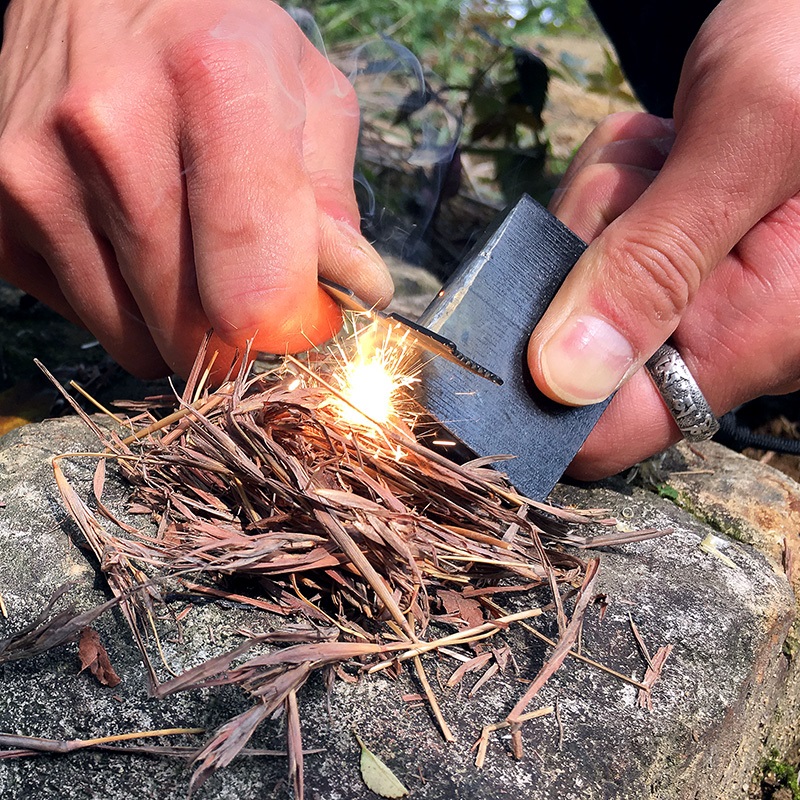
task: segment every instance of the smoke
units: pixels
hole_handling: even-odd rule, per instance
[[[457,147],[461,131],[461,111],[449,99],[447,90],[434,74],[425,71],[417,57],[407,48],[387,36],[359,44],[347,55],[333,59],[349,78],[358,97],[361,113],[361,131],[354,178],[362,217],[362,229],[380,252],[418,263],[431,261],[427,236],[447,184],[458,166]],[[312,43],[327,56],[322,34],[312,15],[304,9],[288,8],[289,12]]]
[[[357,161],[356,180],[361,189],[362,225],[379,249],[411,261],[424,262],[427,258],[426,234],[438,207],[443,187],[454,158],[461,131],[460,113],[448,102],[446,93],[435,75],[426,74],[416,56],[407,48],[386,36],[360,45],[351,53],[347,62],[349,78],[359,99],[362,117],[361,137]]]

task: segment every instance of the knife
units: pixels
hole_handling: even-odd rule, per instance
[[[420,404],[470,453],[478,456],[513,455],[501,467],[520,493],[537,501],[546,498],[587,437],[609,401],[584,407],[567,407],[550,400],[535,387],[527,367],[528,338],[586,245],[537,202],[525,195],[492,225],[477,246],[468,254],[416,323],[396,315],[388,315],[396,323],[408,328],[418,344],[441,358],[426,359],[416,393]],[[334,284],[322,284],[346,309],[367,311],[352,293]]]

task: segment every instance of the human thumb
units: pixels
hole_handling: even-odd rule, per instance
[[[754,224],[799,191],[800,172],[794,152],[799,139],[800,94],[785,92],[785,85],[774,79],[782,60],[770,63],[774,51],[760,59],[761,76],[752,76],[752,59],[742,59],[742,48],[729,57],[730,50],[720,49],[717,39],[709,56],[691,52],[684,70],[676,113],[677,137],[662,171],[639,199],[592,242],[575,266],[531,336],[527,360],[536,385],[549,397],[566,404],[583,405],[602,401],[635,372],[672,333],[702,282]]]

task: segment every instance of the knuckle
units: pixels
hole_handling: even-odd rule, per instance
[[[584,166],[577,172],[559,200],[558,217],[587,241],[593,239],[637,200],[651,182],[652,176],[643,170],[625,165],[606,163],[597,163]]]
[[[671,135],[672,131],[670,122],[651,114],[643,112],[616,112],[601,120],[591,135],[593,146],[593,151],[602,149],[610,145],[620,142],[652,139]]]
[[[209,223],[206,235],[213,238],[215,250],[222,252],[237,252],[257,251],[262,241],[265,224],[264,216],[249,204],[243,204],[238,208],[235,216],[226,216]],[[273,242],[273,246],[277,246],[277,242]]]
[[[272,30],[275,46],[266,51],[262,43],[245,38],[216,36],[204,31],[193,33],[174,45],[166,57],[166,70],[171,81],[181,99],[202,109],[203,113],[235,108],[250,102],[266,103],[270,89],[278,89],[290,94],[295,93],[299,83],[295,70],[300,56],[292,53],[293,47]],[[262,88],[260,92],[254,91],[257,86]],[[254,79],[256,72],[262,77]]]
[[[201,34],[196,34],[182,40],[179,44],[173,47],[167,59],[167,67],[172,78],[177,87],[186,91],[197,90],[210,94],[222,91],[230,84],[240,56],[241,48],[235,41]]]
[[[224,136],[227,125],[237,111],[252,105],[256,99],[246,83],[247,70],[244,66],[243,46],[238,42],[225,39],[216,39],[205,34],[196,35],[184,40],[172,50],[167,62],[168,76],[180,104],[193,124],[203,127],[205,136]]]
[[[599,122],[592,135],[597,147],[601,147],[617,140],[630,137],[631,129],[639,124],[643,118],[650,116],[641,112],[623,111],[610,114]]]
[[[56,133],[67,143],[74,145],[95,157],[104,155],[107,143],[124,137],[126,128],[119,102],[90,85],[77,84],[67,88],[55,104],[52,116],[52,123]]]
[[[592,159],[595,162],[625,165],[657,171],[662,168],[669,149],[668,139],[639,138],[635,139],[619,140],[608,143],[597,150]]]
[[[639,116],[639,112],[622,111],[610,114],[601,120],[596,127],[596,129],[602,138],[610,141],[618,137],[619,132],[623,129]]]
[[[105,213],[123,224],[126,229],[147,239],[152,231],[158,228],[160,204],[155,196],[146,192],[143,187],[149,183],[140,172],[139,150],[143,143],[148,143],[152,154],[150,164],[152,169],[160,168],[162,157],[160,151],[154,151],[151,144],[157,140],[155,130],[147,130],[147,122],[134,112],[137,102],[134,90],[128,91],[126,100],[121,100],[118,93],[109,94],[94,87],[77,85],[67,89],[57,103],[52,117],[55,132],[81,180],[100,182],[92,187],[94,192],[102,192],[111,202],[105,209]]]
[[[747,103],[742,110],[756,120],[770,119],[778,131],[789,130],[796,131],[799,117],[798,112],[800,108],[800,81],[797,76],[786,71],[777,69],[770,72],[771,81],[759,80],[756,84],[745,88]]]
[[[281,12],[275,19],[264,36],[253,34],[249,29],[226,31],[195,30],[174,42],[162,57],[163,70],[174,101],[178,106],[188,140],[202,149],[213,149],[219,143],[264,147],[264,142],[279,139],[299,149],[307,111],[301,70],[302,38],[289,17]]]
[[[620,170],[616,164],[601,162],[588,164],[575,176],[568,189],[571,195],[582,204],[589,206],[606,206],[609,196],[615,189],[627,173]]]
[[[627,232],[624,240],[614,243],[612,262],[615,267],[614,284],[621,296],[614,299],[625,311],[634,315],[644,314],[651,321],[666,324],[674,324],[681,316],[699,287],[701,281],[700,260],[695,248],[678,232],[663,230],[654,235],[654,231],[650,230],[638,235]]]
[[[213,291],[203,302],[203,307],[214,329],[225,341],[236,342],[253,333],[254,328],[281,328],[287,317],[291,316],[291,305],[287,301],[287,297],[297,294],[285,285],[264,286],[263,276],[239,272],[233,279],[219,279],[215,281]]]
[[[341,170],[332,168],[316,170],[309,175],[317,205],[345,201],[349,203],[354,199],[354,191],[352,181],[347,181]]]
[[[787,147],[792,156],[792,160],[796,160],[797,152],[797,139],[800,132],[800,76],[784,72],[782,79],[775,81],[764,89],[760,102],[768,106],[768,113],[774,122],[773,130],[778,137],[784,141],[775,142],[779,147],[778,153]]]
[[[147,124],[135,110],[139,101],[135,90],[131,88],[124,92],[103,90],[98,87],[84,84],[69,86],[55,104],[51,119],[52,133],[59,142],[79,177],[85,180],[91,174],[110,187],[114,186],[117,201],[124,204],[125,195],[130,194],[128,185],[131,174],[136,171],[137,149],[153,137],[146,130]]]
[[[29,141],[23,137],[5,137],[0,140],[0,186],[5,197],[11,205],[35,218],[41,216],[43,205],[49,208],[46,172],[40,168],[41,157]]]
[[[247,47],[240,42],[224,39],[215,39],[204,34],[193,36],[174,49],[168,64],[168,76],[191,136],[213,148],[217,142],[230,140],[235,131],[252,130],[258,122],[267,118],[268,106],[268,70],[264,70],[263,91],[256,91],[252,76],[253,72],[247,65]]]

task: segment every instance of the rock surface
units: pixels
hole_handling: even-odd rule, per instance
[[[777,569],[786,571],[796,594],[800,595],[800,487],[797,482],[771,467],[736,454],[714,442],[704,442],[690,447],[684,443],[670,451],[665,464],[669,469],[669,485],[678,491],[676,502],[715,529],[735,539],[752,545],[768,556]]]
[[[629,626],[632,617],[652,653],[666,643],[675,647],[653,693],[654,711],[638,709],[634,687],[571,658],[545,687],[532,707],[558,703],[560,723],[552,714],[524,726],[526,756],[520,763],[511,759],[502,733],[493,737],[484,770],[475,770],[471,748],[482,726],[503,719],[547,654],[542,644],[520,628],[501,634],[515,654],[519,675],[509,666],[504,676],[492,679],[473,699],[467,695],[475,677],[448,693],[432,678],[457,742],[444,745],[425,707],[401,698],[420,689],[411,677],[373,677],[352,685],[337,681],[327,699],[320,683],[312,683],[301,699],[304,745],[325,750],[306,757],[306,797],[323,800],[374,798],[360,779],[354,729],[411,790],[411,797],[429,800],[540,797],[636,800],[647,798],[744,798],[767,741],[776,742],[777,714],[797,716],[797,696],[787,705],[786,687],[792,675],[784,648],[796,602],[788,581],[777,565],[746,542],[724,538],[720,547],[737,566],[734,570],[698,546],[711,529],[684,510],[641,489],[612,484],[594,488],[558,487],[558,499],[582,507],[605,507],[631,527],[672,527],[670,537],[604,551],[598,589],[608,595],[609,605],[603,618],[598,605],[590,609],[582,639],[583,653],[641,681],[645,666]],[[249,705],[237,691],[204,692],[157,701],[147,698],[144,675],[120,615],[114,612],[95,625],[123,682],[114,689],[102,687],[87,673],[80,673],[75,645],[67,645],[31,661],[1,667],[0,731],[64,739],[179,726],[213,728]],[[0,639],[32,619],[55,588],[69,578],[77,583],[75,602],[82,610],[106,599],[90,558],[71,541],[74,531],[60,507],[49,461],[52,454],[94,447],[93,439],[76,419],[25,427],[4,438],[0,452],[0,497],[7,505],[0,513],[0,589],[10,616],[0,620]],[[9,800],[71,798],[112,800],[131,797],[185,798],[191,769],[177,760],[139,756],[86,753],[0,761],[0,796]],[[165,642],[166,658],[175,670],[232,647],[236,627],[268,628],[271,618],[228,604],[196,605],[185,619],[184,641]],[[195,794],[200,798],[289,798],[284,758],[240,758]],[[753,507],[778,474],[721,451],[715,474],[728,470],[746,485]],[[283,748],[281,719],[265,723],[254,738],[254,746]],[[458,663],[444,656],[428,659],[429,673],[444,682]],[[86,461],[70,467],[70,477],[88,491],[92,468]],[[126,491],[109,477],[110,503],[121,508]],[[536,625],[553,635],[553,620]],[[537,604],[536,598],[519,598],[519,604]]]
[[[800,599],[800,485],[776,469],[736,454],[712,441],[690,447],[683,443],[668,453],[666,465],[670,470],[669,485],[678,492],[677,503],[721,533],[753,546],[767,556],[776,572],[786,574],[796,596]],[[780,753],[791,764],[800,760],[800,630],[800,613],[783,646],[788,659],[784,690],[778,700],[776,716],[780,721],[770,732],[767,750]]]

